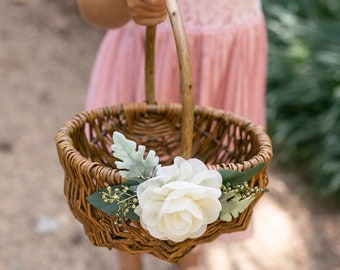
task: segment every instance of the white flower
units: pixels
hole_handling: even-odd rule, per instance
[[[208,170],[204,163],[197,159],[193,159],[185,160],[180,157],[175,157],[173,165],[169,166],[159,167],[156,172],[156,176],[140,184],[137,189],[137,196],[139,201],[139,205],[134,212],[139,215],[142,226],[149,231],[152,236],[162,240],[171,240],[175,242],[180,242],[188,238],[196,238],[200,236],[205,232],[207,225],[215,221],[218,217],[221,210],[221,205],[218,199],[221,195],[221,190],[222,178],[219,172],[212,170]]]

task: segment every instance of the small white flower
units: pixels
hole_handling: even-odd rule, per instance
[[[221,190],[222,178],[219,172],[207,168],[203,162],[197,159],[192,159],[186,160],[180,157],[175,157],[173,165],[158,168],[156,172],[156,176],[140,184],[137,189],[137,196],[139,201],[139,205],[134,211],[140,216],[140,220],[143,227],[149,231],[152,236],[162,240],[171,240],[175,242],[180,242],[188,238],[196,238],[200,236],[205,232],[207,225],[215,221],[218,217],[221,210],[221,204],[218,199],[221,195]]]

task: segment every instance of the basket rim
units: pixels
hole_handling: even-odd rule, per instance
[[[64,153],[73,158],[77,158],[81,165],[87,167],[91,167],[92,176],[97,174],[99,172],[109,174],[107,175],[117,174],[118,170],[112,167],[106,166],[99,163],[91,161],[84,157],[74,146],[72,134],[76,128],[83,128],[91,113],[99,116],[109,115],[114,110],[122,113],[126,107],[133,107],[138,106],[143,111],[140,113],[157,113],[162,111],[166,111],[170,106],[172,110],[182,110],[182,105],[178,103],[168,103],[148,104],[141,102],[136,102],[134,103],[130,103],[115,105],[110,105],[90,110],[85,110],[75,115],[60,128],[55,138],[58,149],[61,148]],[[214,117],[223,119],[236,121],[243,124],[245,128],[256,136],[256,139],[259,145],[259,150],[257,154],[253,156],[248,160],[237,162],[214,164],[206,164],[209,169],[226,169],[226,168],[239,171],[244,171],[249,169],[262,162],[266,162],[267,166],[273,155],[271,140],[263,127],[246,118],[229,111],[203,106],[196,105],[194,111],[195,115],[204,111]]]

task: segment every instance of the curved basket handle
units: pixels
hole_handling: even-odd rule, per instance
[[[169,17],[172,27],[175,40],[178,58],[180,77],[180,84],[182,103],[182,119],[181,150],[181,154],[185,159],[189,159],[192,154],[193,128],[194,122],[194,102],[193,85],[189,50],[181,14],[176,0],[166,0],[166,3]],[[156,26],[148,26],[146,32],[146,59],[145,63],[146,101],[149,104],[155,104],[154,77],[154,58],[155,36]]]

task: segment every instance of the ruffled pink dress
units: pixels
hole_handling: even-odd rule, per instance
[[[218,108],[233,112],[246,117],[265,127],[265,95],[267,60],[267,40],[265,23],[260,0],[178,0],[186,30],[191,58],[194,86],[195,103],[200,105]],[[140,101],[145,101],[144,72],[144,57],[145,27],[137,25],[132,21],[120,28],[108,31],[100,46],[91,78],[86,108],[91,109],[107,105]],[[180,98],[178,65],[175,44],[169,19],[157,26],[155,74],[156,100],[160,102],[179,102]]]

